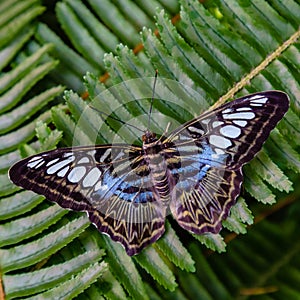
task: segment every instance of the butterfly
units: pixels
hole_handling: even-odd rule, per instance
[[[240,192],[243,180],[242,166],[251,160],[261,148],[272,130],[288,110],[290,98],[282,91],[266,91],[249,95],[225,104],[215,109],[208,111],[180,126],[167,136],[158,136],[147,129],[142,136],[142,145],[112,144],[62,148],[41,153],[21,160],[10,168],[9,175],[13,183],[24,188],[45,196],[49,200],[57,203],[62,207],[77,211],[85,211],[91,221],[99,231],[106,234],[123,245],[128,255],[135,255],[148,245],[158,240],[163,234],[166,215],[170,212],[181,227],[195,234],[218,233],[221,229],[221,223],[228,215]]]

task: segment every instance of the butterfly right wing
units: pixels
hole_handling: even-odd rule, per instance
[[[170,207],[173,215],[179,224],[184,228],[198,234],[208,232],[218,233],[221,228],[221,222],[228,216],[230,208],[234,205],[237,197],[239,195],[243,178],[242,173],[242,166],[253,158],[261,148],[271,132],[287,111],[289,106],[289,98],[285,93],[278,91],[266,91],[242,97],[205,113],[181,126],[172,133],[167,140],[175,143],[181,159],[181,168],[177,171],[180,177],[172,196]]]
[[[125,248],[128,255],[133,255],[139,252],[147,245],[154,242],[163,234],[166,210],[160,203],[153,192],[153,186],[142,155],[141,148],[122,145],[101,145],[84,147],[62,148],[38,154],[20,161],[9,170],[9,176],[15,184],[43,195],[49,200],[57,203],[62,207],[78,211],[86,211],[92,223],[96,225],[99,231],[107,234],[115,241],[120,242]]]

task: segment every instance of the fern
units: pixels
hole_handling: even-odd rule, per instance
[[[0,5],[0,34],[1,38],[0,65],[2,72],[0,79],[0,196],[0,263],[2,288],[1,293],[8,299],[29,297],[34,298],[98,298],[121,299],[128,297],[136,299],[223,299],[260,297],[264,299],[299,298],[299,238],[297,233],[299,205],[295,200],[299,197],[299,189],[295,183],[299,181],[300,160],[299,155],[299,50],[299,3],[290,0],[283,2],[278,0],[258,1],[207,1],[202,5],[197,0],[182,0],[180,9],[177,1],[85,1],[58,1],[54,12],[63,32],[54,27],[45,16],[42,23],[36,18],[46,10],[35,0],[27,0],[22,2],[5,0]],[[291,99],[291,108],[257,157],[245,169],[244,193],[223,225],[227,229],[218,235],[193,236],[179,228],[169,219],[166,223],[167,232],[160,240],[133,258],[126,256],[121,246],[92,228],[84,215],[63,210],[28,191],[21,191],[10,183],[7,176],[7,168],[23,156],[55,147],[60,140],[62,145],[72,145],[111,142],[113,136],[128,142],[132,141],[133,132],[127,128],[120,130],[120,123],[109,120],[106,124],[95,111],[87,111],[87,103],[78,94],[94,104],[101,103],[101,110],[112,114],[111,107],[119,107],[117,114],[120,119],[128,121],[148,112],[149,103],[145,101],[130,102],[142,95],[151,95],[151,78],[157,68],[160,75],[157,93],[162,100],[155,103],[155,110],[161,113],[152,123],[157,130],[163,130],[170,119],[184,122],[213,105],[217,105],[233,97],[261,90],[276,89],[287,91]],[[60,95],[64,88],[61,84],[76,92],[64,92],[65,106]],[[266,208],[253,199],[263,203],[276,204]],[[55,124],[56,130],[49,130],[49,123]],[[254,223],[250,208],[255,213]]]

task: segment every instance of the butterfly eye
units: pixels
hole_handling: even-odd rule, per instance
[[[151,143],[155,141],[157,137],[155,133],[149,131],[145,131],[147,132],[142,136],[142,141],[145,143]]]

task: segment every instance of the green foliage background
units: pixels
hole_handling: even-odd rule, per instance
[[[300,266],[299,205],[300,135],[299,41],[300,2],[296,0],[211,1],[181,0],[140,1],[118,0],[67,0],[61,1],[17,0],[3,0],[0,4],[0,274],[0,299],[126,299],[300,299]],[[66,211],[33,193],[19,189],[8,180],[7,171],[12,164],[24,156],[59,146],[90,143],[94,125],[101,121],[100,116],[93,111],[84,122],[84,129],[76,125],[88,102],[107,88],[129,79],[153,76],[155,68],[159,70],[160,79],[168,88],[163,99],[180,99],[193,96],[188,94],[187,86],[199,93],[201,98],[191,99],[200,106],[199,114],[220,98],[228,100],[228,90],[235,97],[252,92],[270,89],[284,90],[291,98],[290,110],[274,131],[257,157],[244,168],[245,180],[242,194],[219,235],[194,236],[180,229],[171,218],[166,221],[167,232],[159,241],[132,258],[128,257],[121,246],[98,232],[89,222],[84,214]],[[162,115],[185,121],[192,116],[163,101],[154,107]],[[123,107],[118,117],[124,121],[148,111],[147,103],[144,108],[137,103]],[[109,141],[121,125],[109,121],[96,139],[103,143]],[[110,101],[123,102],[115,94],[100,99],[104,105],[111,105]],[[167,78],[185,84],[176,91],[168,87]],[[136,89],[124,87],[123,97],[134,99]]]

